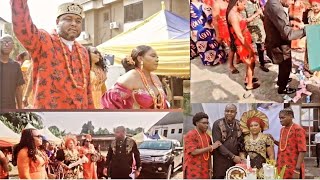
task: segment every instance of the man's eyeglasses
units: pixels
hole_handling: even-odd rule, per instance
[[[12,45],[13,43],[13,41],[0,41],[1,44]]]
[[[90,143],[92,141],[86,140],[83,142],[89,142]]]
[[[38,136],[34,136],[32,137],[42,138],[44,136],[40,135],[36,135]]]

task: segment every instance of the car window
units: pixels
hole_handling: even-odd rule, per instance
[[[145,141],[140,144],[139,149],[146,149],[163,150],[168,150],[172,148],[172,143],[169,141]]]

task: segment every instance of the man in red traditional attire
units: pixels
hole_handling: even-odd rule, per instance
[[[80,35],[82,26],[83,8],[81,5],[74,3],[65,3],[59,6],[56,19],[57,30],[50,33],[43,30],[39,29],[33,24],[28,7],[27,0],[11,0],[13,28],[15,35],[31,55],[33,62],[33,83],[34,101],[33,108],[40,109],[89,109],[94,108],[90,84],[90,66],[88,54],[85,48],[74,40]]]
[[[198,112],[193,118],[193,124],[197,127],[190,131],[185,135],[184,140],[184,162],[183,167],[184,175],[184,179],[210,179],[212,176],[212,164],[211,157],[213,150],[217,148],[222,144],[219,140],[212,144],[211,138],[206,132],[208,129],[209,122],[208,121],[208,115],[202,112]]]
[[[279,116],[281,125],[284,126],[281,130],[280,137],[280,142],[275,141],[275,144],[279,147],[277,159],[277,164],[278,172],[281,172],[282,167],[286,166],[285,173],[283,179],[304,179],[305,175],[305,171],[304,158],[306,150],[306,142],[305,131],[300,125],[293,123],[294,114],[291,108],[285,108],[284,110],[280,111]]]

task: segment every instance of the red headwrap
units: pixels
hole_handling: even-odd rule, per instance
[[[254,122],[260,123],[259,124],[262,130],[263,130],[265,125],[262,119],[261,119],[257,117],[253,117],[247,120],[247,127],[249,128],[251,123]]]
[[[69,137],[65,140],[65,147],[67,148],[69,143],[72,141],[73,141],[73,142],[76,147],[77,143],[77,140],[73,138]]]

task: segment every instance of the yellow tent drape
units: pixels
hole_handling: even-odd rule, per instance
[[[155,42],[152,42],[144,44],[125,44],[124,42],[117,44],[103,46],[103,44],[97,47],[99,51],[105,54],[113,54],[115,57],[115,64],[121,64],[121,59],[131,54],[132,49],[139,45],[147,45],[152,47],[157,53],[159,57],[159,64],[158,69],[154,74],[160,75],[171,76],[186,77],[190,77],[190,58],[189,53],[190,43],[189,39],[170,39],[172,40],[167,40]]]

